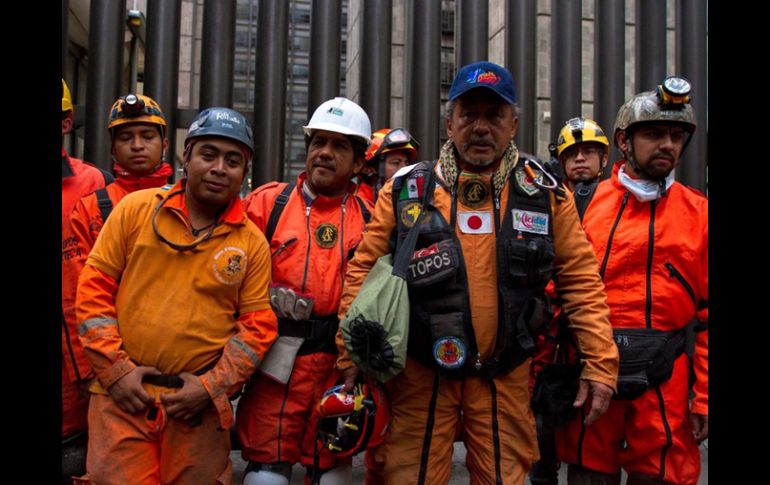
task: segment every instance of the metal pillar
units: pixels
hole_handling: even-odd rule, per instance
[[[520,112],[518,131],[515,139],[518,147],[523,151],[534,154],[536,149],[536,140],[535,136],[537,120],[536,115],[536,71],[537,67],[536,56],[536,0],[514,0],[506,2],[505,19],[505,66],[509,69],[513,76]]]
[[[441,41],[440,21],[441,17],[441,0],[413,0],[408,7],[412,24],[411,35],[408,40],[408,51],[410,55],[411,73],[409,79],[410,87],[406,103],[408,107],[408,129],[421,144],[420,151],[420,159],[433,159],[438,157],[439,151],[440,130],[444,123],[441,115],[440,96],[440,63]]]
[[[489,41],[488,30],[488,2],[473,0],[456,0],[456,23],[458,27],[455,33],[455,56],[457,69],[472,62],[488,60],[488,45]]]
[[[691,102],[695,113],[697,128],[684,154],[683,159],[676,171],[677,178],[683,183],[696,188],[705,193],[706,189],[707,144],[707,113],[708,109],[707,96],[708,81],[707,66],[707,16],[707,0],[679,0],[677,7],[677,72],[692,83]]]
[[[235,24],[236,0],[217,0],[204,2],[200,94],[200,110],[214,106],[232,107],[232,102]]]
[[[341,40],[340,36],[341,22],[341,0],[313,0],[311,10],[311,29],[310,33],[311,41],[309,63],[309,80],[308,119],[321,103],[340,94],[340,52]]]
[[[610,177],[613,162],[621,157],[620,153],[614,145],[614,139],[613,127],[618,109],[624,103],[625,75],[625,4],[616,0],[596,0],[594,47],[594,101],[594,118],[604,130],[610,144],[609,162],[603,173],[604,178]]]
[[[361,106],[368,114],[371,122],[373,131],[386,127],[390,127],[390,89],[391,67],[392,13],[392,0],[369,0],[362,3],[363,12],[362,41],[360,52],[361,77],[360,96]]]
[[[582,96],[581,87],[581,8],[582,2],[574,0],[552,0],[551,45],[551,120],[550,141],[555,141],[560,129],[569,118],[582,115],[581,100]]]
[[[62,32],[61,43],[61,67],[62,77],[64,79],[66,72],[68,45],[68,39],[69,41],[68,32],[69,4],[69,0],[62,0],[62,21],[61,28]]]
[[[255,136],[255,149],[252,168],[252,189],[273,180],[281,180],[283,176],[284,154],[284,137],[286,113],[287,59],[288,40],[289,4],[283,1],[262,1],[259,7],[258,14],[257,41],[255,63],[255,87],[253,124]]]
[[[662,81],[666,74],[666,0],[645,0],[636,2],[636,93],[652,90]]]
[[[110,141],[107,127],[110,107],[121,93],[121,78],[125,24],[125,0],[92,0],[89,17],[89,61],[85,129],[85,142],[84,159],[104,169],[110,170],[112,165],[110,158]]]
[[[169,146],[166,153],[166,159],[170,164],[175,165],[176,113],[178,89],[178,69],[180,46],[179,47],[181,12],[181,0],[148,0],[147,9],[147,22],[146,26],[147,44],[145,57],[144,80],[144,93],[151,97],[161,106],[168,126],[167,135]]]

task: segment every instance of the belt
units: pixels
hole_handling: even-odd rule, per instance
[[[285,318],[278,318],[278,335],[283,336],[298,337],[310,340],[319,340],[334,339],[339,325],[339,321],[335,315],[324,317],[320,317],[316,319],[303,320],[299,321]]]

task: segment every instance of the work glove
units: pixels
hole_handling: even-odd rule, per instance
[[[275,284],[270,286],[269,290],[271,306],[278,317],[296,320],[306,320],[310,318],[312,311],[314,300],[311,296],[296,292],[290,288],[280,285]]]

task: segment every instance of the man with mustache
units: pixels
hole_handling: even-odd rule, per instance
[[[595,248],[611,311],[611,320],[620,356],[618,394],[606,413],[589,428],[574,420],[557,438],[561,460],[569,463],[569,484],[620,484],[620,467],[628,472],[628,485],[650,485],[663,484],[692,485],[698,482],[700,470],[699,442],[708,436],[708,201],[701,193],[674,181],[674,171],[696,127],[693,110],[689,103],[690,82],[672,75],[654,90],[637,94],[620,107],[615,123],[614,142],[625,158],[615,163],[611,179],[600,183],[585,213],[584,228]],[[685,337],[688,330],[697,331],[693,358],[685,352]],[[692,382],[692,400],[688,399],[689,386]]]
[[[588,425],[604,412],[614,390],[617,367],[617,350],[613,344],[609,316],[593,251],[582,230],[574,204],[534,159],[519,152],[513,140],[518,126],[516,95],[511,74],[499,65],[484,61],[462,66],[452,83],[446,114],[447,140],[437,161],[425,161],[402,169],[383,187],[371,221],[347,273],[339,317],[343,317],[377,259],[388,252],[396,252],[412,227],[419,232],[407,277],[410,305],[408,356],[405,370],[390,381],[392,419],[383,450],[385,483],[446,483],[451,475],[453,442],[460,427],[467,451],[467,466],[473,483],[523,484],[527,470],[538,457],[534,420],[529,407],[529,363],[535,347],[533,338],[551,316],[543,288],[553,278],[584,359],[578,401],[590,410],[585,418]],[[359,371],[345,350],[341,333],[337,336],[341,354],[337,365],[351,386]]]
[[[318,418],[311,412],[332,379],[337,352],[334,338],[339,324],[337,312],[347,265],[361,239],[361,235],[372,210],[371,205],[355,194],[357,188],[350,178],[363,167],[365,153],[371,138],[370,120],[362,108],[346,98],[338,97],[320,104],[304,129],[307,151],[306,170],[292,183],[271,182],[256,189],[245,199],[248,217],[266,234],[272,255],[271,305],[279,321],[279,338],[258,372],[254,374],[238,406],[237,427],[244,459],[249,461],[244,479],[244,484],[289,484],[292,464],[302,462],[323,485],[349,483],[352,475],[351,459],[337,460],[329,450],[314,450]]]
[[[245,215],[239,194],[253,151],[253,135],[245,116],[227,107],[206,108],[193,119],[185,140],[184,163],[185,177],[172,186],[139,190],[126,195],[115,207],[101,231],[80,275],[76,303],[79,337],[96,378],[91,383],[87,469],[93,484],[232,483],[229,430],[234,421],[230,397],[240,390],[275,339],[277,323],[269,304],[270,259],[265,237]]]

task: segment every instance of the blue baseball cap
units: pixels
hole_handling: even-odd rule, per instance
[[[481,61],[469,64],[460,68],[453,81],[449,94],[449,101],[454,100],[465,93],[476,88],[486,88],[493,91],[507,102],[511,104],[516,104],[517,99],[513,79],[511,73],[503,67],[494,63],[486,61]]]

